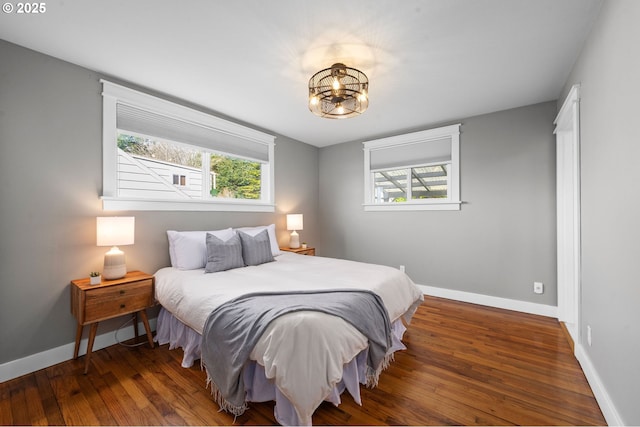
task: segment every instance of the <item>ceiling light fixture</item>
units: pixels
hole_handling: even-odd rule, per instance
[[[309,81],[309,110],[320,117],[339,119],[352,117],[363,113],[368,107],[369,102],[368,97],[369,81],[366,75],[358,69],[348,67],[341,63],[335,63],[329,68],[324,69],[313,75]]]

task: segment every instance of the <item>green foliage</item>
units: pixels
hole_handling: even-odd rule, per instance
[[[216,188],[210,193],[214,196],[247,199],[259,199],[261,194],[261,170],[260,163],[211,154],[211,170],[216,173]]]
[[[216,186],[210,190],[213,197],[220,197],[246,199],[260,199],[261,193],[261,167],[260,163],[215,154],[211,154],[211,171],[216,173]],[[202,152],[197,149],[191,149],[178,144],[172,144],[161,141],[119,133],[117,140],[118,148],[130,154],[181,165],[198,168],[202,168]]]
[[[148,147],[143,138],[122,134],[118,134],[117,144],[120,149],[130,154],[136,155],[140,155],[149,157],[151,153],[150,152]]]

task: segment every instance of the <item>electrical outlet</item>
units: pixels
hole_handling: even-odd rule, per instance
[[[405,267],[404,265],[400,265],[399,268],[400,271],[404,273],[405,271]]]
[[[590,325],[587,325],[587,342],[590,347],[592,344],[592,331]]]
[[[533,289],[535,294],[543,294],[544,290],[544,286],[542,282],[534,282],[534,287]]]

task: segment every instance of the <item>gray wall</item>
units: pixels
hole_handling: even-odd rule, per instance
[[[552,123],[556,113],[556,103],[550,102],[461,120],[461,197],[464,202],[460,211],[363,212],[363,152],[361,142],[354,142],[320,149],[320,222],[322,230],[322,255],[397,266],[405,264],[407,273],[416,283],[487,295],[551,305],[556,305],[555,167],[555,146]],[[544,295],[533,294],[533,281],[543,281],[546,287]]]
[[[558,108],[573,84],[581,82],[581,174],[582,264],[581,337],[586,352],[624,423],[628,425],[640,425],[640,365],[637,360],[640,353],[640,335],[637,330],[640,323],[640,264],[638,260],[640,236],[640,194],[637,189],[640,178],[640,139],[638,135],[638,123],[640,91],[640,52],[638,45],[640,38],[640,1],[605,1],[597,21],[569,78],[559,102]],[[586,344],[586,325],[592,328],[592,347]]]
[[[95,246],[95,216],[122,214],[102,211],[99,197],[102,185],[101,135],[102,109],[100,74],[0,40],[0,344],[0,364],[75,341],[75,321],[70,312],[69,299],[69,280],[88,276],[90,270],[101,270],[105,248]],[[191,230],[276,223],[280,244],[288,243],[284,214],[292,212],[304,213],[305,230],[301,232],[302,238],[312,244],[317,243],[318,148],[279,136],[276,140],[275,176],[277,213],[165,212],[125,212],[136,217],[135,245],[123,247],[127,257],[128,268],[154,273],[158,268],[169,265],[166,229]],[[99,334],[118,326],[122,320],[100,324]]]

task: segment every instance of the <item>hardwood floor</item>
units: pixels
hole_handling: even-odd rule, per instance
[[[396,361],[381,375],[378,387],[373,389],[362,388],[362,408],[346,392],[339,407],[323,402],[313,417],[314,424],[369,425],[604,425],[605,421],[582,372],[557,321],[553,319],[428,297],[417,312],[404,337],[408,350],[396,353]],[[180,366],[182,350],[169,350],[166,345],[151,349],[145,346],[132,349],[116,345],[93,353],[89,373],[83,376],[84,358],[67,362],[0,384],[0,425],[234,425],[234,416],[219,411],[205,386],[205,375],[198,366],[186,370]],[[274,425],[273,403],[251,403],[249,410],[235,420],[236,425]]]

